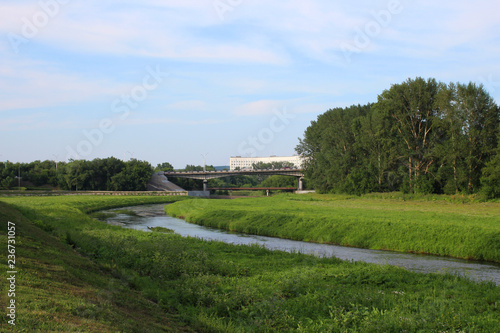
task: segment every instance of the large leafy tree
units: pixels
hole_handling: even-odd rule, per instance
[[[432,164],[436,162],[434,155],[435,142],[433,139],[434,130],[438,113],[436,106],[436,101],[439,85],[434,79],[425,80],[421,78],[416,78],[415,80],[409,79],[405,82],[401,84],[395,84],[390,89],[385,91],[379,96],[378,101],[379,107],[386,111],[389,117],[393,119],[393,125],[397,133],[397,139],[405,143],[405,149],[401,152],[402,162],[406,165],[407,169],[408,182],[410,191],[421,191],[423,175],[427,175]]]
[[[311,186],[321,192],[334,191],[361,194],[370,191],[400,190],[413,192],[436,193],[477,192],[481,184],[480,178],[483,173],[483,186],[496,183],[496,164],[489,162],[495,154],[495,149],[498,145],[499,109],[484,88],[473,83],[465,84],[444,84],[432,79],[415,78],[395,85],[380,94],[376,104],[329,110],[317,118],[306,130],[295,151],[305,157],[305,172]]]
[[[319,116],[316,121],[312,121],[310,126],[305,130],[304,137],[296,148],[297,153],[305,157],[304,167],[306,176],[310,181],[311,186],[322,192],[326,192],[334,190],[341,190],[353,167],[359,166],[363,159],[363,155],[356,143],[356,137],[357,131],[353,130],[353,121],[358,118],[366,116],[371,107],[370,105],[364,106],[357,105],[346,109],[340,108],[332,109]]]
[[[489,160],[494,151],[497,146],[497,134],[499,118],[498,108],[489,94],[485,91],[483,86],[470,83],[466,85],[462,84],[457,84],[457,100],[455,105],[460,119],[462,120],[462,131],[464,138],[464,155],[466,168],[465,172],[467,179],[467,191],[474,192],[480,185],[481,170]]]
[[[485,167],[483,168],[482,173],[481,181],[483,193],[489,198],[500,198],[500,144],[490,161],[486,163]],[[500,129],[499,127],[497,138],[500,143]]]
[[[457,193],[462,190],[465,182],[463,173],[464,165],[463,150],[464,152],[464,137],[462,132],[463,122],[456,106],[456,85],[452,83],[448,85],[441,83],[439,92],[437,97],[436,104],[439,111],[439,117],[438,124],[440,132],[445,134],[443,139],[436,143],[436,147],[435,151],[438,158],[439,168],[437,172],[437,177],[443,191],[448,194]]]

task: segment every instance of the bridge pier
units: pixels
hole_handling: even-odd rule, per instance
[[[208,180],[206,179],[204,180],[203,181],[203,191],[207,191],[208,189]]]
[[[299,191],[303,191],[303,183],[304,177],[302,176],[298,177],[297,178],[297,190]]]

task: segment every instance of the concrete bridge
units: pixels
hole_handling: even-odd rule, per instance
[[[187,178],[194,179],[203,180],[203,191],[207,191],[208,187],[207,184],[209,179],[221,178],[225,177],[245,175],[279,175],[292,176],[297,178],[297,190],[302,192],[303,188],[303,182],[304,176],[303,169],[297,169],[284,168],[280,169],[254,170],[244,170],[222,171],[190,171],[182,172],[170,171],[164,172],[166,177]]]

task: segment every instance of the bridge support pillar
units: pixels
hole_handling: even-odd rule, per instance
[[[301,177],[297,177],[297,190],[299,191],[303,191],[303,183],[304,177],[300,176]]]
[[[207,191],[208,189],[208,180],[204,179],[206,180],[203,180],[203,191]]]

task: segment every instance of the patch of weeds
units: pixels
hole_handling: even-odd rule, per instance
[[[51,232],[55,229],[52,226],[48,225],[42,221],[40,220],[34,220],[33,223],[35,225],[41,229],[48,232]]]
[[[148,227],[148,229],[154,232],[167,233],[174,233],[174,230],[168,228],[162,227]]]
[[[103,221],[108,219],[111,218],[116,217],[117,215],[116,213],[102,212],[93,212],[95,213],[91,213],[90,216],[91,217],[95,219]]]

